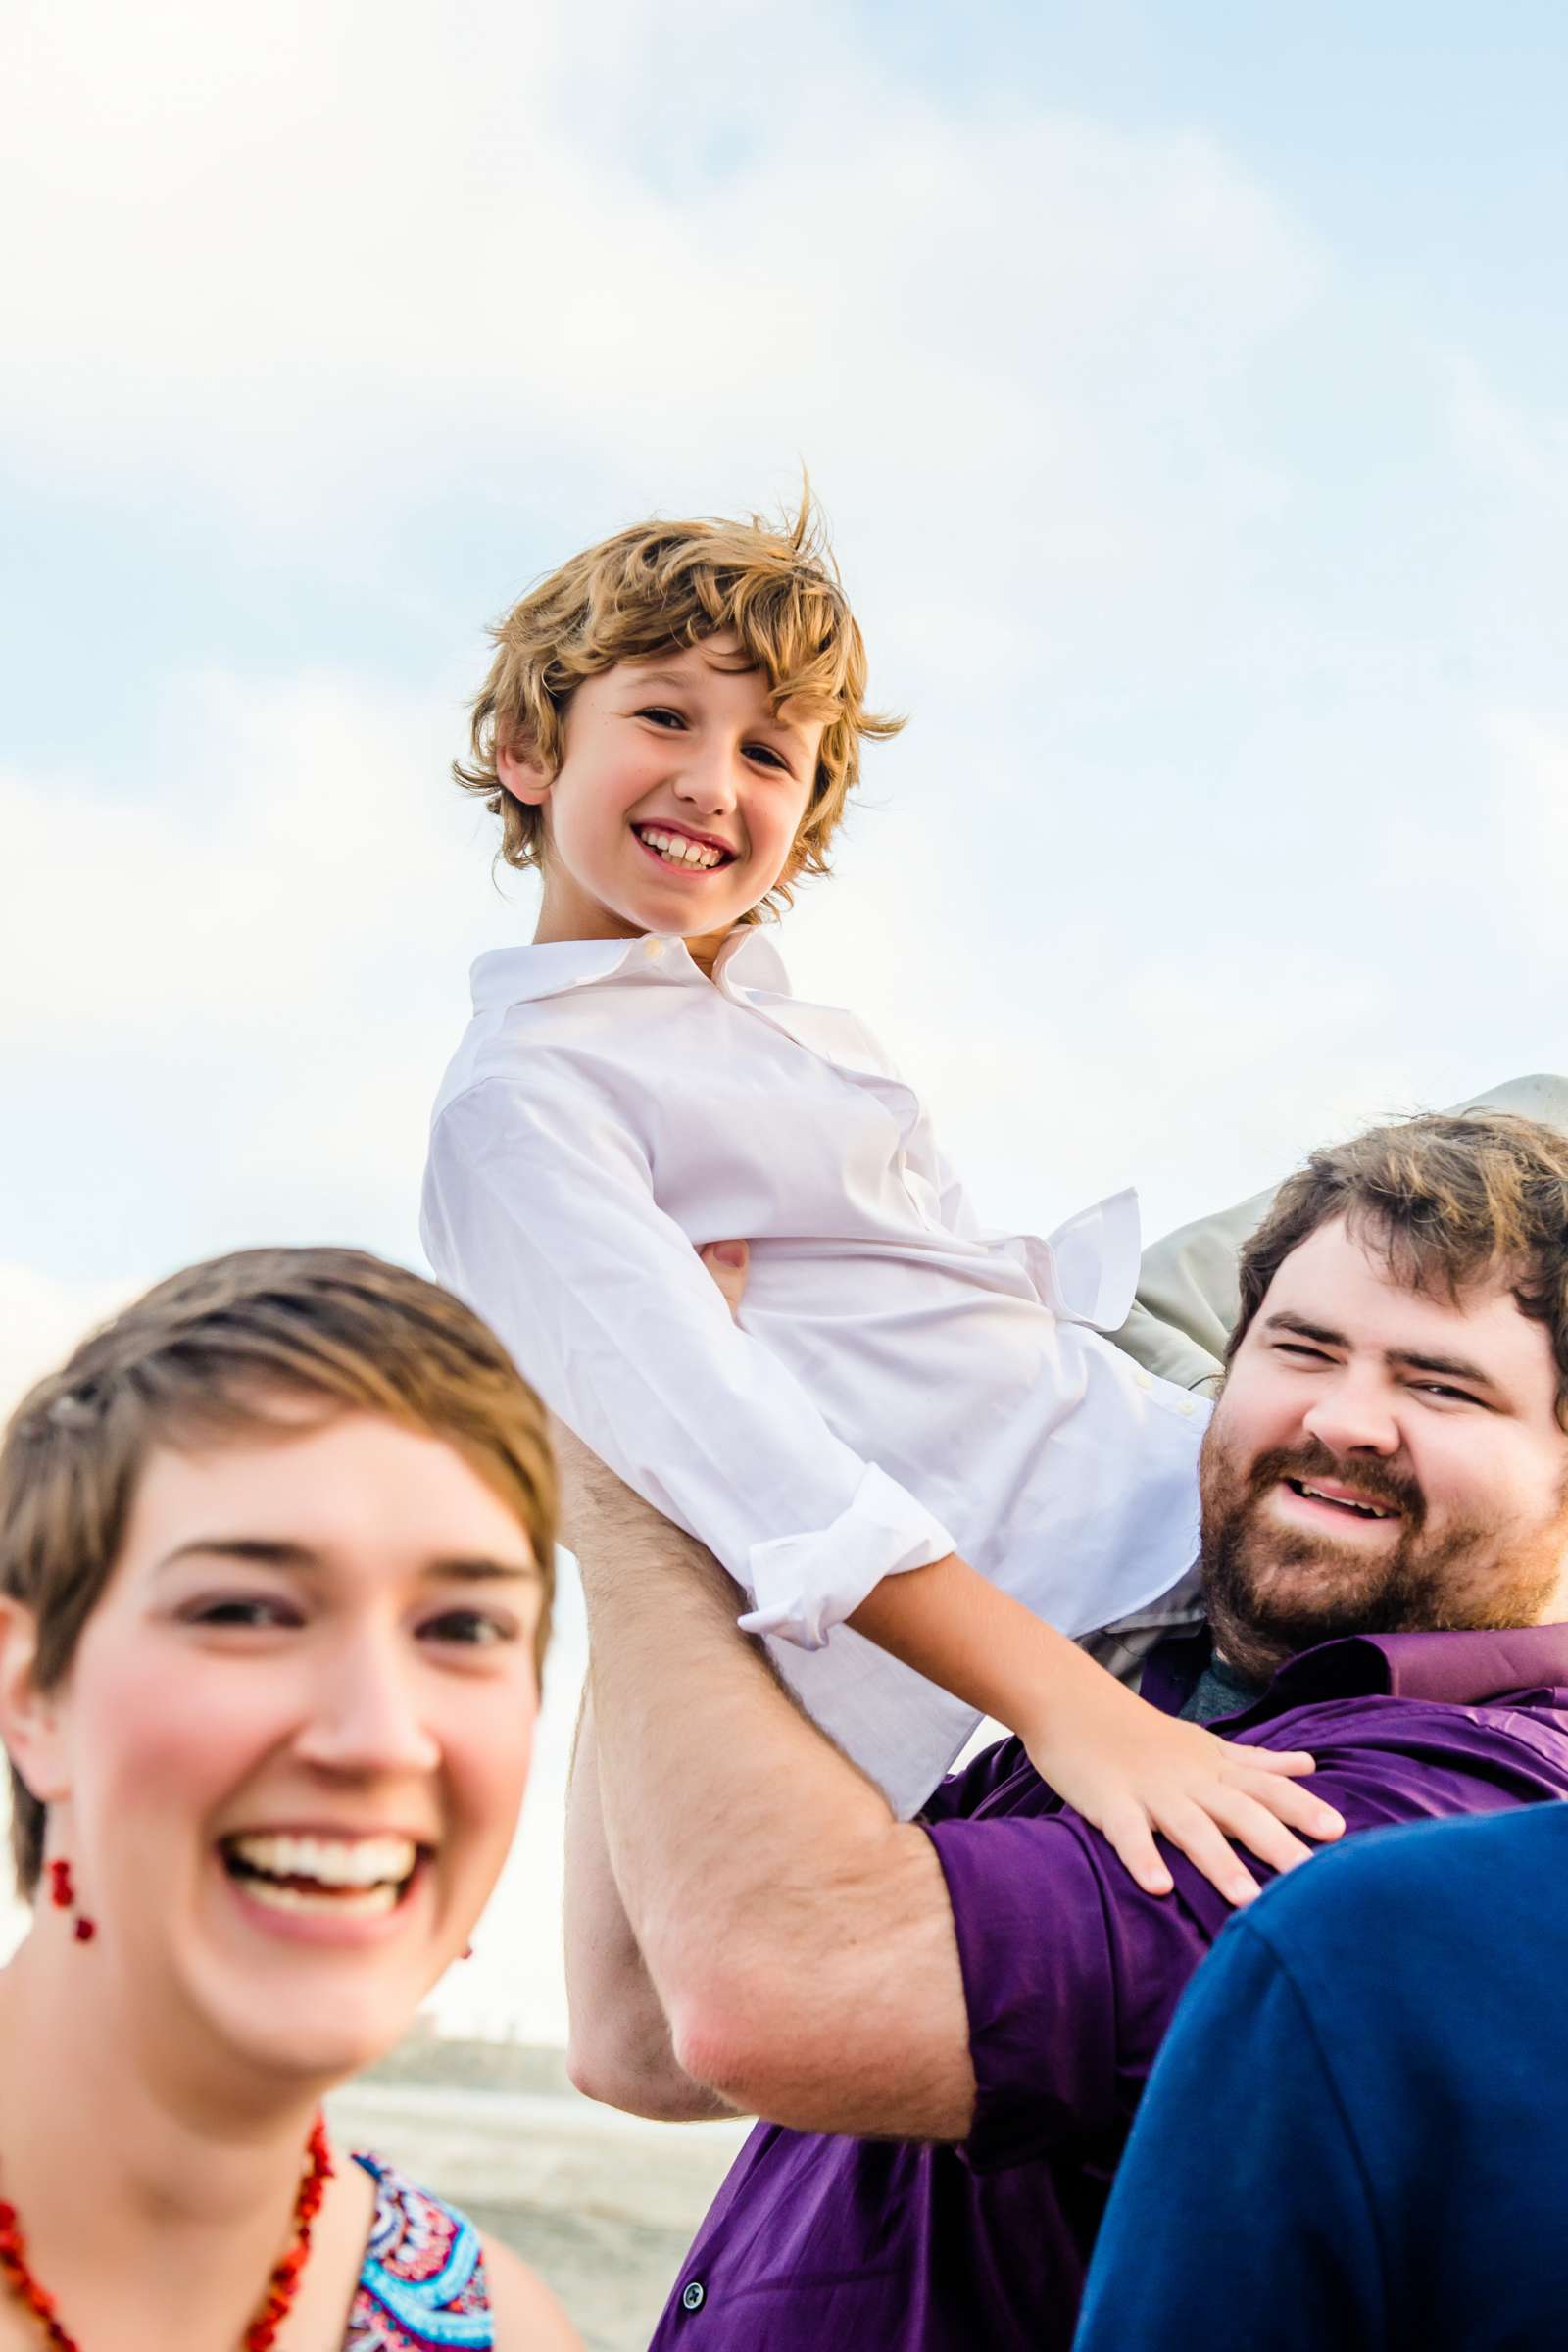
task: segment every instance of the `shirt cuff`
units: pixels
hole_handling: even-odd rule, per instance
[[[1128,1188],[1081,1211],[1053,1232],[1046,1242],[1031,1237],[1026,1244],[1030,1273],[1044,1301],[1063,1320],[1107,1332],[1117,1331],[1131,1312],[1140,1273],[1140,1222],[1136,1191]]]
[[[956,1550],[953,1538],[935,1517],[877,1466],[867,1465],[850,1505],[826,1529],[773,1539],[752,1545],[747,1580],[757,1605],[737,1621],[745,1633],[782,1636],[808,1650],[825,1646],[831,1627],[849,1617],[883,1577],[930,1564]]]
[[[947,1884],[958,1948],[977,2098],[969,2132],[956,2153],[975,2175],[998,2173],[1106,2139],[1118,2126],[1116,1997],[1118,1936],[1101,1872],[1088,1848],[1097,1836],[1075,1816],[1062,1817],[1049,1791],[1037,1784],[1041,1813],[944,1820],[925,1825]],[[1151,1906],[1165,1898],[1137,1897]]]

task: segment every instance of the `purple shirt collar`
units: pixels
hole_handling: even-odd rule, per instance
[[[1354,1636],[1319,1644],[1286,1661],[1254,1704],[1227,1721],[1233,1728],[1259,1722],[1295,1708],[1336,1698],[1382,1694],[1465,1705],[1482,1704],[1506,1692],[1568,1688],[1568,1623],[1457,1632],[1423,1631]],[[1193,1634],[1168,1638],[1151,1656],[1141,1685],[1144,1697],[1169,1712],[1178,1712],[1210,1657],[1207,1627]]]

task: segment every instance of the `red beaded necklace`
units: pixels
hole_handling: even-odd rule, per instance
[[[333,2175],[323,2119],[318,2116],[308,2142],[308,2164],[302,2176],[294,2210],[294,2233],[288,2249],[270,2273],[260,2308],[241,2338],[241,2352],[271,2352],[278,2330],[295,2300],[310,2251],[313,2227],[323,2200],[326,2182]],[[24,2233],[15,2207],[0,2199],[0,2278],[13,2296],[34,2315],[48,2343],[58,2352],[81,2352],[76,2340],[56,2317],[56,2299],[39,2283],[28,2264]]]

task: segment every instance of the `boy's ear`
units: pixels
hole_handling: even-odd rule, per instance
[[[28,1790],[43,1804],[57,1803],[70,1794],[60,1724],[59,1691],[40,1692],[33,1678],[37,1647],[36,1625],[31,1610],[13,1596],[0,1593],[0,1740]]]
[[[512,739],[498,733],[495,749],[495,760],[498,779],[512,797],[530,806],[541,806],[548,794],[553,779],[549,771],[534,759],[531,739],[520,733]]]

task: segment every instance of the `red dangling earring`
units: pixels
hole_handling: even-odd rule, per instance
[[[56,1908],[74,1911],[75,1893],[70,1861],[58,1857],[48,1864],[51,1883],[51,1900]],[[90,1942],[96,1935],[96,1923],[84,1914],[74,1917],[73,1934],[78,1943]]]

